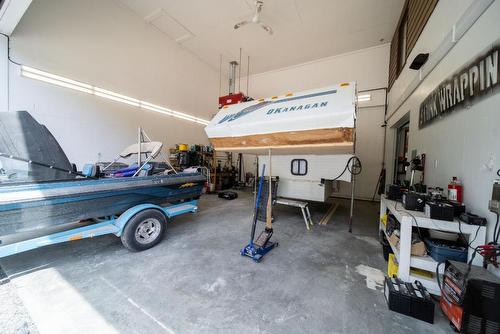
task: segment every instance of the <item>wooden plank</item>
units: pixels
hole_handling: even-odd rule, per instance
[[[407,16],[407,25],[406,48],[406,55],[410,54],[417,42],[422,32],[434,10],[437,4],[438,0],[407,0],[403,9],[394,34],[391,43],[388,86],[389,90],[397,79],[399,75],[398,63],[399,53],[399,34],[400,26],[406,13]]]
[[[408,22],[407,49],[408,54],[412,51],[422,32],[434,10],[437,4],[438,0],[411,0],[410,2]]]
[[[339,203],[338,202],[334,202],[326,213],[322,218],[319,223],[319,225],[327,225],[328,223],[331,219],[337,209],[339,205]]]
[[[334,128],[332,129],[321,129],[301,131],[278,132],[274,133],[250,135],[246,136],[232,137],[210,138],[212,145],[219,151],[221,147],[228,148],[262,147],[285,146],[321,144],[341,144],[352,143],[354,139],[354,128]]]
[[[390,91],[390,89],[395,81],[397,77],[397,72],[398,60],[397,53],[398,43],[397,39],[399,34],[397,29],[396,31],[391,42],[390,54],[389,65],[389,70],[388,87]]]
[[[243,153],[257,155],[266,155],[270,147],[273,151],[273,155],[281,155],[304,154],[320,155],[343,154],[354,154],[354,147],[353,143],[345,143],[340,144],[336,143],[331,144],[322,144],[300,145],[276,146],[254,147],[217,147],[219,151]]]

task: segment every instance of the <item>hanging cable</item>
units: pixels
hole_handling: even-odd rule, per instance
[[[10,62],[16,65],[21,66],[22,66],[22,64],[16,61],[12,60],[11,56],[10,55],[10,36],[7,35],[3,33],[0,33],[2,35],[6,37],[7,39],[7,57]]]
[[[347,162],[345,167],[343,171],[342,171],[340,175],[330,181],[335,181],[342,177],[345,173],[346,171],[350,171],[348,172],[353,175],[358,175],[361,173],[362,169],[362,165],[360,159],[356,156],[352,156]],[[352,162],[352,167],[351,165]]]

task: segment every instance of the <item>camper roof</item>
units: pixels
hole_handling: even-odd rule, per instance
[[[356,84],[351,82],[298,93],[290,93],[283,96],[267,98],[223,107],[210,123],[205,130],[216,150],[246,152],[260,154],[272,148],[274,153],[288,154],[293,152],[316,153],[348,153],[352,151],[354,136],[354,124],[356,105]]]

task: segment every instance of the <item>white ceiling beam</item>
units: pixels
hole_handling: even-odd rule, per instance
[[[32,0],[5,0],[3,4],[0,9],[0,33],[10,36],[26,11],[30,4],[31,4]]]

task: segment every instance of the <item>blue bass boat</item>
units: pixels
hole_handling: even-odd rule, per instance
[[[153,159],[161,154],[161,142],[144,141],[145,133],[140,129],[140,142],[130,146],[111,163],[100,169],[98,165],[86,166],[82,172],[78,172],[70,163],[58,143],[46,128],[38,123],[26,112],[9,112],[0,114],[0,243],[3,236],[41,230],[59,225],[119,214],[136,205],[146,203],[162,205],[197,198],[201,195],[207,178],[199,173],[177,173],[172,169],[155,169]],[[118,171],[109,173],[109,169],[121,158],[126,158],[133,155],[139,156],[135,172],[131,173],[132,166],[125,169],[126,173]],[[141,156],[146,156],[145,160],[141,161]],[[167,159],[167,165],[171,167]]]

